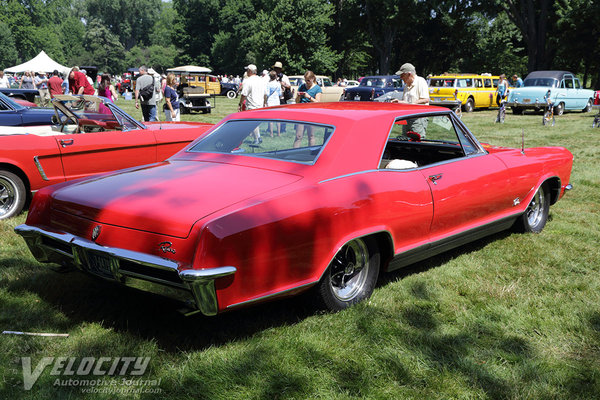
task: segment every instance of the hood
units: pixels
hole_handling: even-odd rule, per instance
[[[60,188],[52,194],[53,200],[51,208],[101,223],[119,226],[177,237],[186,237],[196,221],[226,207],[260,194],[294,182],[302,178],[296,175],[246,166],[210,162],[192,161],[170,161],[121,171],[115,173],[82,181]]]

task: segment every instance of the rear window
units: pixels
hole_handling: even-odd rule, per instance
[[[202,139],[187,151],[192,152],[199,152],[233,154],[264,158],[271,158],[302,163],[311,164],[316,161],[334,130],[332,126],[296,121],[256,120],[235,120],[226,122],[209,135]]]
[[[525,87],[529,86],[536,87],[557,87],[558,85],[558,80],[554,78],[526,78],[524,81],[524,85]]]
[[[381,88],[385,86],[386,82],[386,80],[382,78],[363,78],[363,79],[360,84],[361,86],[374,87],[379,87]]]
[[[454,87],[455,79],[441,79],[436,78],[431,79],[429,87]]]

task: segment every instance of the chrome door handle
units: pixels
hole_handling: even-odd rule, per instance
[[[441,179],[443,175],[444,174],[435,174],[437,175],[433,175],[429,176],[429,180],[433,182],[433,184],[437,185],[437,180]]]
[[[70,139],[66,140],[60,140],[61,145],[64,149],[64,147],[72,145],[74,143],[74,139]]]

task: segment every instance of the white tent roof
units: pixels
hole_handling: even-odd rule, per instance
[[[205,67],[186,65],[188,66],[183,66],[167,69],[167,72],[180,73],[210,73],[211,69]]]
[[[69,72],[71,68],[62,65],[58,63],[53,60],[42,50],[37,56],[30,60],[24,63],[6,69],[3,71],[10,73],[19,73],[23,72],[28,71],[38,72],[43,71],[47,73],[51,73],[55,70],[58,70],[60,73],[65,74]]]

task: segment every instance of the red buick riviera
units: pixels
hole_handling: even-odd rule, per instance
[[[70,266],[104,279],[185,301],[191,313],[215,314],[249,304],[309,290],[329,310],[341,310],[371,295],[380,272],[393,270],[482,237],[512,227],[528,232],[540,232],[547,222],[549,209],[571,186],[569,182],[573,157],[567,149],[556,147],[517,149],[482,145],[453,113],[445,108],[380,103],[345,102],[280,106],[233,114],[166,161],[48,187],[35,194],[26,223],[15,228],[39,261]]]

